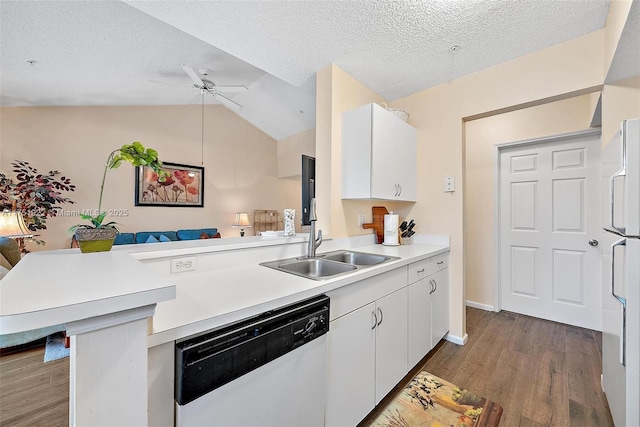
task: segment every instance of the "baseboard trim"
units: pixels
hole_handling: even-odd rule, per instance
[[[495,307],[491,305],[482,304],[477,302],[467,300],[466,303],[465,301],[466,306],[487,311],[495,311]]]
[[[460,345],[465,345],[468,339],[468,335],[465,333],[463,337],[456,336],[451,334],[447,334],[444,339],[455,344]]]

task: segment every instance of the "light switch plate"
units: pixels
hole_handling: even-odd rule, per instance
[[[455,180],[454,176],[450,175],[451,176],[445,176],[444,179],[444,192],[454,192],[455,190]]]

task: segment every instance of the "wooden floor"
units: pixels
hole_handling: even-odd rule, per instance
[[[444,342],[425,358],[425,364],[407,376],[407,381],[420,370],[425,369],[433,374],[500,404],[504,409],[500,427],[529,427],[546,426],[607,427],[613,424],[600,384],[601,362],[601,333],[507,312],[496,313],[467,308],[467,331],[469,339],[465,346]],[[69,358],[43,364],[44,348],[40,348],[0,357],[0,426],[68,426],[68,410]],[[396,388],[403,388],[404,382]],[[368,419],[376,415],[374,411]]]
[[[69,426],[69,358],[60,359],[49,363],[44,363],[44,346],[39,347],[0,357],[0,426],[4,427],[15,426]]]
[[[601,365],[601,333],[504,311],[497,313],[467,308],[467,326],[468,342],[463,347],[447,342],[442,343],[425,358],[424,365],[415,369],[405,378],[407,383],[419,370],[424,370],[497,403],[504,407],[500,427],[527,427],[550,426],[603,427],[614,426],[600,383]],[[373,411],[362,424],[374,419],[395,392],[391,394]],[[404,387],[404,382],[396,388],[396,392]]]

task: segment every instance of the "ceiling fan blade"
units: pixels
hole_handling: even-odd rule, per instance
[[[154,80],[147,80],[150,82],[160,84],[176,86],[181,87],[192,87],[189,85],[181,84],[170,82]]]
[[[200,76],[190,67],[186,65],[181,65],[182,69],[190,76],[194,83],[195,84],[199,86],[205,86]]]
[[[246,86],[242,85],[217,85],[216,84],[215,89],[221,92],[240,93],[244,93],[248,92],[248,88]]]
[[[189,99],[188,103],[191,104],[199,104],[203,103],[203,97],[204,95],[201,90],[200,92],[196,93]]]
[[[233,110],[239,110],[243,107],[242,106],[234,101],[218,93],[212,93],[212,96],[218,100],[225,106]]]

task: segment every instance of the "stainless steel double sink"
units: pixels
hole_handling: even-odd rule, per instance
[[[312,258],[298,257],[261,263],[260,265],[315,280],[321,280],[331,278],[340,275],[350,273],[356,270],[374,266],[394,260],[399,259],[399,257],[353,251],[349,250],[339,250],[317,255]]]

